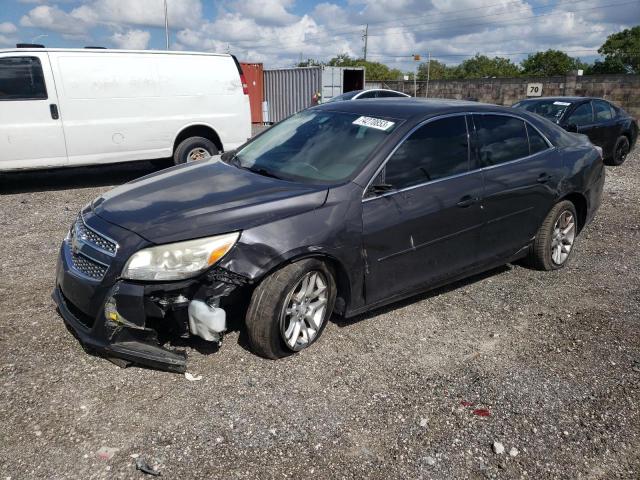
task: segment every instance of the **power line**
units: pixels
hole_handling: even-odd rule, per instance
[[[562,13],[575,13],[585,11],[596,10],[613,6],[627,5],[633,3],[637,3],[639,0],[633,0],[624,2],[602,5],[586,8],[571,10],[566,10]],[[387,29],[404,29],[415,26],[422,27],[434,24],[441,25],[445,23],[458,22],[460,18],[447,21],[439,20],[431,22],[416,24],[402,24],[396,27],[387,27]],[[518,19],[511,19],[499,20],[502,25],[527,21],[534,18],[544,17],[558,14],[555,12],[549,12],[529,16]],[[289,45],[300,45],[316,39],[326,39],[327,34],[333,30],[326,30],[320,34],[306,36],[305,39],[297,42],[289,43]],[[523,9],[494,14],[490,14],[474,17],[477,18],[489,18],[515,14]],[[479,23],[468,23],[456,24],[460,27],[477,26],[490,26],[496,22],[481,22]],[[253,48],[265,46],[273,46],[275,42],[269,40],[269,43],[254,42],[249,46],[243,47],[239,45],[242,48]],[[400,31],[396,32],[387,32],[379,34],[369,32],[367,36],[397,35],[405,32]],[[360,35],[360,32],[349,31],[341,33],[337,32],[333,36],[343,36]],[[559,4],[553,5],[545,5],[537,7],[533,7],[532,10],[538,10],[548,8],[556,8]],[[430,29],[428,33],[435,33],[444,30],[449,30],[451,27],[439,27],[441,28]],[[584,0],[574,0],[561,3],[565,5],[584,3]],[[243,43],[252,42],[251,40],[240,40],[234,43]],[[280,41],[287,36],[279,36]],[[422,31],[420,28],[411,30]],[[486,6],[476,8],[487,8]]]
[[[328,29],[319,34],[307,36],[304,40],[292,44],[294,45],[317,39],[326,39],[329,33],[333,33],[336,37],[345,36],[360,35],[362,32],[351,30],[340,32],[340,29]],[[384,28],[387,30],[397,28],[403,29],[406,27],[448,23],[460,21],[462,18],[456,18],[449,20],[444,20],[440,19],[436,21],[417,24],[400,24],[396,26],[388,26]],[[538,10],[550,8],[554,8],[560,5],[568,5],[584,3],[585,0],[566,0],[557,3],[553,5],[543,5],[530,8],[533,10]],[[443,18],[448,18],[451,14],[489,8],[493,6],[498,6],[519,3],[517,0],[506,4],[493,4],[486,6],[472,8],[468,9],[447,11]],[[529,9],[524,7],[520,9],[506,12],[477,16],[474,18],[488,18],[514,14]],[[258,42],[250,46],[239,46],[246,49],[264,46],[271,46],[274,42],[262,43]],[[369,22],[370,25],[374,24],[395,23],[398,19],[376,22]],[[432,13],[421,16],[403,17],[414,19],[424,17],[431,17],[435,15]],[[296,37],[299,35],[289,35],[287,36],[278,36],[279,40]],[[252,40],[239,40],[234,43],[239,44],[254,41]],[[371,33],[367,36],[380,36],[384,34],[373,34]],[[390,34],[397,34],[401,32],[393,32]],[[534,16],[524,18],[533,18],[538,15]],[[604,7],[593,7],[596,9]],[[573,11],[567,11],[569,14]],[[587,1],[596,1],[594,0],[586,0]]]
[[[575,13],[585,11],[596,10],[609,7],[626,5],[635,3],[639,3],[639,0],[624,1],[626,2],[615,3],[580,9],[563,11],[563,13]],[[519,23],[533,19],[558,14],[555,12],[550,12],[541,14],[524,17],[520,19],[506,20],[501,21],[502,24],[506,24]],[[489,26],[493,24],[493,22],[482,22],[478,23],[465,23],[456,25],[460,27],[477,26]],[[432,33],[440,31],[444,29],[439,28],[435,29],[427,29],[426,32]],[[405,32],[389,32],[384,35],[397,35]],[[383,34],[368,34],[371,36],[379,36]],[[417,29],[420,33],[423,30]],[[446,30],[450,30],[447,27]]]

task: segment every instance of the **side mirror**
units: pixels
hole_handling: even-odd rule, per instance
[[[578,127],[576,124],[572,123],[565,125],[565,127],[564,127],[566,131],[574,133],[578,133]]]
[[[378,195],[386,193],[390,191],[394,190],[394,188],[391,184],[383,183],[379,183],[375,184],[372,184],[368,189],[367,193],[375,195]]]
[[[233,157],[236,153],[236,150],[228,150],[223,153],[220,158],[224,161],[226,161]]]

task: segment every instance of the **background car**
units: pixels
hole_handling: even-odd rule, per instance
[[[622,109],[602,99],[587,97],[545,97],[541,98],[523,100],[513,105],[513,107],[526,110],[540,115],[553,121],[569,131],[587,135],[593,144],[602,148],[605,162],[611,165],[621,165],[636,142],[638,134],[638,122]]]
[[[410,97],[410,95],[397,91],[386,89],[368,89],[366,90],[354,90],[332,98],[324,103],[329,103],[339,101],[362,99],[380,98],[403,97]]]
[[[306,348],[316,341],[333,313],[349,317],[517,259],[527,258],[534,267],[545,270],[561,269],[570,258],[577,235],[592,219],[600,203],[605,171],[599,154],[586,137],[573,135],[532,113],[473,102],[391,99],[387,101],[331,103],[307,109],[263,132],[238,150],[226,152],[219,160],[191,163],[148,176],[105,193],[84,208],[61,247],[54,297],[63,316],[84,343],[111,356],[184,372],[185,358],[158,345],[156,332],[219,340],[225,328],[226,312],[242,311],[251,350],[266,358],[280,358]]]

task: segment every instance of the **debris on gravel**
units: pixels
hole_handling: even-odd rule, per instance
[[[146,163],[0,175],[0,478],[143,479],[131,455],[137,455],[165,477],[194,479],[315,478],[443,479],[458,478],[608,478],[640,479],[640,374],[640,311],[640,148],[636,148],[621,167],[608,167],[602,205],[593,223],[579,234],[568,267],[552,272],[538,272],[519,265],[509,265],[351,319],[334,318],[313,348],[279,361],[267,361],[247,351],[239,331],[229,331],[219,351],[204,350],[200,344],[187,344],[190,371],[203,378],[191,383],[182,376],[143,368],[120,368],[85,351],[63,324],[50,298],[59,246],[80,207],[114,186],[157,170]],[[120,449],[105,462],[96,453],[102,446]],[[493,454],[493,442],[503,443],[502,455]],[[472,414],[479,407],[490,411],[488,418]],[[516,458],[506,453],[519,448]]]
[[[504,445],[500,442],[496,441],[493,442],[492,448],[495,454],[500,455],[504,453],[505,449]]]

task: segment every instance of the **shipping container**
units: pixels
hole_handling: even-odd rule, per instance
[[[262,104],[264,99],[263,84],[263,63],[240,63],[247,83],[250,101],[251,117],[252,123],[263,123],[262,112]]]
[[[303,67],[297,68],[264,70],[264,99],[267,103],[268,118],[262,118],[266,122],[277,122],[316,103],[313,96],[317,96],[320,103],[340,94],[355,90],[363,89],[365,82],[365,67],[343,67],[317,66],[315,67]]]

